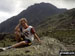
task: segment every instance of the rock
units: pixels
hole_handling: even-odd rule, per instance
[[[56,39],[48,37],[42,37],[42,44],[41,45],[37,44],[37,45],[33,43],[32,45],[27,47],[22,48],[18,48],[12,49],[14,48],[1,52],[0,51],[0,55],[13,56],[58,56],[59,55],[59,51],[62,50],[66,51],[67,50],[65,46],[64,45],[60,43],[61,42]]]

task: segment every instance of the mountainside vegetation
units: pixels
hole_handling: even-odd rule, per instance
[[[72,10],[68,10],[67,12],[60,14],[55,15],[47,18],[47,19],[40,23],[38,27],[37,28],[38,35],[43,36],[51,36],[51,37],[59,39],[61,42],[64,42],[68,44],[75,44],[75,9],[70,9]]]

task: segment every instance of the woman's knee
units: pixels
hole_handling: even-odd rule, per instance
[[[19,43],[26,44],[26,42],[24,41],[22,41]]]
[[[17,32],[15,32],[15,40],[19,42],[20,40],[20,34]]]
[[[20,32],[15,32],[15,36],[16,35],[20,36]]]

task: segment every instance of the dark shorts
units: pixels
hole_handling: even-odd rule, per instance
[[[28,39],[23,40],[27,43],[31,43],[32,42]]]
[[[22,35],[21,34],[22,40],[23,41],[24,41],[29,45],[33,44],[32,43],[31,40],[27,39]]]
[[[33,44],[32,43],[29,39],[25,39],[24,41],[28,44],[25,46],[29,46]]]

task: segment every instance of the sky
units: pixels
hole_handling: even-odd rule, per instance
[[[13,16],[14,16],[18,15],[21,11],[25,10],[30,6],[35,4],[36,3],[42,3],[40,2],[50,3],[54,5],[58,8],[63,8],[70,9],[75,8],[75,0],[0,0],[0,23],[4,21]]]

